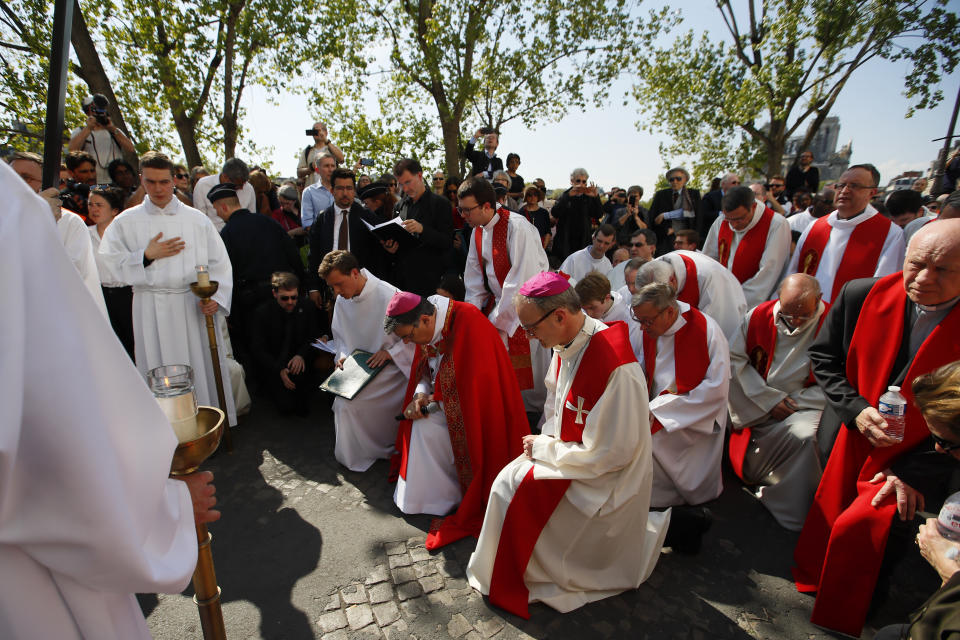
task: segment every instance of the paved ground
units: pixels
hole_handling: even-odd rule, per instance
[[[382,461],[362,475],[348,471],[334,461],[332,417],[326,399],[319,398],[311,419],[281,418],[261,399],[234,431],[235,453],[217,455],[205,466],[215,472],[223,519],[210,527],[227,631],[230,640],[250,638],[343,640],[356,638],[479,639],[645,638],[818,639],[838,637],[817,628],[808,622],[812,598],[796,593],[788,576],[796,535],[782,530],[732,475],[726,478],[726,492],[711,505],[716,519],[699,556],[690,557],[664,552],[651,578],[640,588],[562,615],[541,604],[532,605],[528,622],[492,607],[464,580],[464,569],[475,542],[467,539],[432,554],[423,547],[430,516],[402,516],[392,503],[392,486],[386,482],[387,464]],[[872,638],[873,628],[902,620],[938,586],[935,574],[916,556],[898,569],[893,594],[872,618],[863,638]],[[190,588],[183,594],[140,597],[154,637],[173,640],[202,637]]]

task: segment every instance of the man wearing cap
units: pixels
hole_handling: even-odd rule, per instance
[[[233,269],[234,290],[229,324],[233,341],[241,361],[245,361],[250,338],[248,329],[253,312],[262,303],[271,299],[271,277],[274,272],[291,272],[301,277],[303,273],[302,262],[291,238],[278,223],[266,216],[252,213],[240,205],[235,185],[229,183],[223,183],[215,186],[209,191],[207,197],[219,217],[225,223],[220,233]]]
[[[521,216],[497,205],[497,198],[491,184],[481,177],[469,177],[459,186],[458,193],[460,214],[473,229],[464,272],[465,300],[485,313],[502,337],[510,355],[528,411],[540,412],[545,398],[544,378],[550,355],[529,339],[520,327],[512,300],[518,288],[533,275],[548,269],[548,261],[537,230]]]
[[[498,471],[521,452],[521,438],[530,431],[513,368],[499,332],[475,306],[436,295],[424,298],[409,292],[396,292],[387,308],[384,330],[417,345],[405,395],[392,472],[399,472],[394,500],[403,513],[426,513],[443,516],[457,508],[427,535],[426,548],[437,548],[467,536],[478,536],[490,488]]]
[[[546,421],[541,434],[523,437],[523,456],[512,461],[496,476],[478,543],[466,570],[470,585],[490,597],[491,603],[527,619],[529,602],[541,601],[563,613],[638,586],[651,574],[661,551],[671,513],[649,513],[653,477],[648,402],[644,375],[632,352],[626,324],[614,323],[610,327],[582,313],[578,295],[563,276],[547,272],[534,276],[521,287],[515,301],[522,329],[555,352],[547,377]]]

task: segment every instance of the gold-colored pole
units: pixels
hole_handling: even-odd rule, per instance
[[[226,640],[226,635],[220,599],[220,589],[217,584],[211,549],[212,536],[209,532],[205,524],[196,524],[198,547],[198,559],[193,578],[193,585],[195,593],[194,600],[197,604],[204,640]]]
[[[205,315],[205,320],[207,329],[219,406],[226,415],[227,409],[217,344],[217,331],[213,316]],[[190,287],[193,293],[200,298],[203,303],[208,302],[218,289],[218,281],[210,281],[202,285],[197,282],[190,283]],[[226,444],[227,452],[232,454],[233,448],[231,430],[228,423],[224,428],[223,440]]]

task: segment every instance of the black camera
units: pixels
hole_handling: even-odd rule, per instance
[[[86,203],[90,190],[90,186],[86,184],[69,179],[67,179],[65,188],[59,192],[59,197],[63,207],[69,210],[79,213],[84,213],[86,209]]]
[[[109,126],[110,120],[108,113],[109,101],[103,94],[95,94],[84,100],[83,105],[84,111],[95,118],[95,120],[102,126]]]

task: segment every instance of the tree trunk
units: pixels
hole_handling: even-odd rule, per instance
[[[72,46],[79,62],[79,68],[75,68],[75,72],[85,82],[92,93],[103,94],[109,101],[108,111],[112,122],[126,134],[129,138],[133,139],[126,125],[110,81],[106,74],[88,29],[78,0],[74,0],[71,35]],[[138,155],[123,150],[123,157],[138,170],[139,166]]]
[[[188,168],[204,164],[197,144],[195,132],[195,123],[183,113],[182,109],[178,109],[171,105],[171,113],[173,117],[175,126],[184,152]]]
[[[443,137],[445,155],[446,171],[449,176],[461,179],[463,175],[463,170],[460,163],[460,122],[452,119],[441,120],[441,126]]]
[[[223,115],[221,121],[224,133],[224,159],[235,158],[237,138],[237,119],[234,107],[234,80],[233,76],[235,51],[237,34],[236,25],[239,15],[243,8],[243,2],[231,2],[228,6],[228,14],[226,22],[226,33],[224,53],[224,70]]]
[[[769,131],[769,137],[767,145],[767,157],[765,174],[768,181],[772,176],[782,174],[782,160],[786,144],[786,123],[781,120],[771,120]]]

